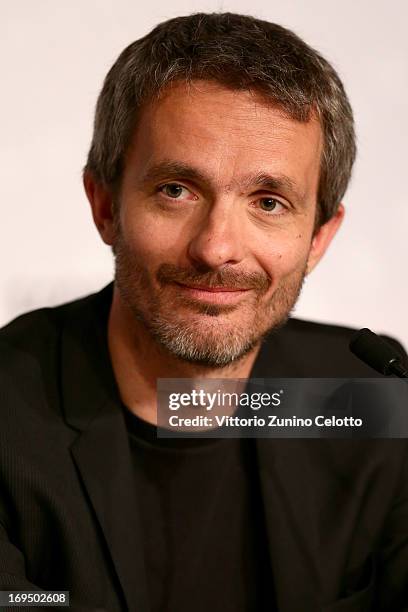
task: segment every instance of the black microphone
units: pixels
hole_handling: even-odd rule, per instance
[[[349,348],[357,357],[380,373],[387,376],[392,375],[402,378],[408,378],[408,371],[401,362],[401,357],[395,349],[386,341],[367,328],[363,328],[355,334],[350,343]]]

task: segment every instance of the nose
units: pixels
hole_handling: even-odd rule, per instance
[[[220,201],[213,204],[206,214],[200,221],[194,232],[193,237],[188,244],[188,255],[197,265],[210,268],[216,268],[228,264],[237,264],[245,258],[244,229],[242,219],[238,213],[238,203],[233,201],[225,202]]]

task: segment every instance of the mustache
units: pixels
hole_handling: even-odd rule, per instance
[[[251,272],[245,273],[236,271],[231,267],[218,270],[215,272],[212,270],[203,271],[191,270],[183,270],[172,264],[162,264],[159,268],[157,274],[158,281],[162,284],[178,283],[187,284],[201,285],[209,287],[230,287],[238,289],[254,289],[261,293],[266,291],[270,286],[272,281],[264,274],[257,272]]]

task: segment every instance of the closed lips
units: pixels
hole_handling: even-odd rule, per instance
[[[205,291],[214,292],[230,292],[234,291],[234,292],[247,290],[245,289],[228,288],[222,287],[212,287],[187,285],[180,283],[176,283],[182,286],[187,288]]]

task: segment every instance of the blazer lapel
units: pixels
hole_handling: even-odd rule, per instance
[[[261,494],[263,501],[268,541],[277,605],[281,612],[290,612],[301,608],[305,612],[313,612],[319,608],[318,600],[320,591],[320,572],[317,564],[319,543],[318,536],[318,512],[313,464],[313,445],[317,440],[260,438],[255,440],[258,464]],[[280,350],[279,337],[270,335],[261,348],[250,375],[251,380],[257,379],[295,377],[305,375],[285,359],[284,352]]]
[[[141,544],[142,537],[137,509],[135,490],[135,483],[131,469],[132,465],[126,430],[118,415],[109,410],[101,410],[102,414],[95,419],[89,429],[81,434],[71,447],[72,456],[78,469],[101,528],[108,548],[129,610],[137,612],[146,612],[148,607],[144,561]]]
[[[317,564],[318,554],[318,542],[316,506],[307,450],[308,446],[314,440],[278,439],[256,439],[261,490],[263,500],[270,556],[277,603],[280,612],[290,612],[301,607],[304,612],[311,612],[319,609],[317,598],[320,592],[320,572]]]
[[[86,308],[82,307],[80,312],[72,312],[63,327],[62,340],[61,378],[63,407],[67,423],[79,431],[78,435],[71,447],[71,453],[102,531],[128,609],[133,612],[148,612],[148,597],[140,527],[129,443],[120,401],[110,363],[106,341],[106,329],[111,293],[108,287],[95,297],[91,298]]]

